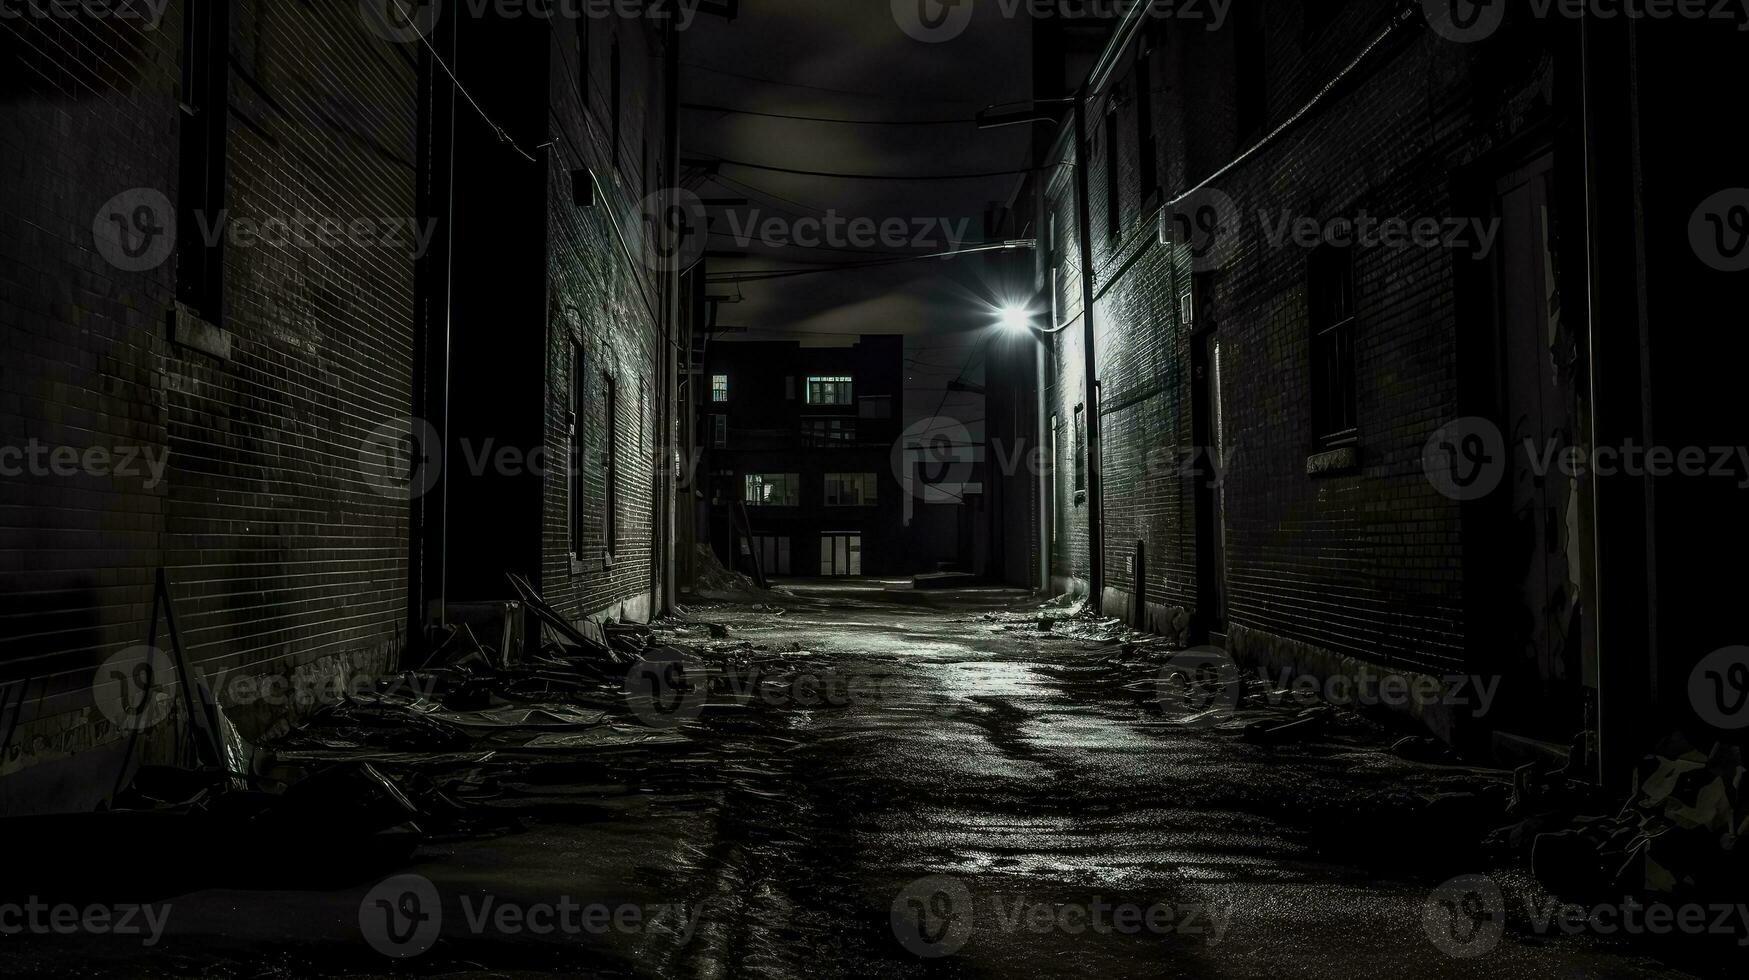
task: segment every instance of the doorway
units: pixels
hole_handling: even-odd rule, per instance
[[[1221,363],[1221,341],[1212,331],[1204,330],[1193,339],[1193,410],[1196,531],[1197,613],[1193,628],[1200,640],[1216,643],[1223,641],[1227,627],[1226,529],[1224,513],[1227,452],[1222,404]]]
[[[820,572],[821,576],[840,577],[860,576],[862,572],[862,537],[859,533],[822,534],[820,552]]]

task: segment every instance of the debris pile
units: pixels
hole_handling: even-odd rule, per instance
[[[1749,833],[1749,786],[1740,747],[1719,744],[1704,752],[1679,736],[1671,736],[1637,766],[1632,797],[1614,815],[1602,815],[1603,803],[1595,791],[1561,773],[1543,773],[1528,765],[1517,772],[1512,812],[1520,821],[1495,833],[1489,840],[1497,849],[1520,857],[1528,855],[1537,880],[1552,892],[1577,898],[1639,895],[1687,902],[1742,901],[1749,886],[1749,858],[1743,838]]]

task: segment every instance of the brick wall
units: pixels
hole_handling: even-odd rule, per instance
[[[658,446],[673,444],[657,430],[662,357],[674,358],[661,332],[662,282],[653,244],[646,240],[645,200],[665,186],[662,65],[665,42],[658,23],[645,19],[588,19],[588,107],[583,106],[577,21],[557,24],[553,33],[550,124],[560,130],[550,163],[548,277],[551,311],[548,350],[547,446],[561,455],[568,444],[569,350],[573,338],[583,342],[590,385],[584,396],[586,545],[580,561],[573,562],[568,536],[568,483],[562,472],[551,475],[545,487],[542,575],[545,597],[576,618],[605,614],[643,619],[653,614],[658,567],[655,529]],[[616,546],[609,563],[606,542],[606,456],[609,425],[617,429]],[[617,43],[621,59],[620,145],[611,148],[611,48]],[[600,188],[594,208],[578,208],[573,202],[570,171],[587,168]],[[615,419],[606,418],[608,377],[617,388]]]
[[[184,3],[169,3],[161,25],[92,17],[8,19],[1,27],[0,142],[6,170],[0,191],[0,446],[144,449],[169,460],[160,480],[124,475],[0,474],[0,660],[7,678],[28,682],[26,706],[0,768],[8,773],[116,741],[117,734],[92,706],[92,669],[112,653],[145,641],[154,569],[168,567],[184,646],[204,671],[287,672],[304,663],[386,665],[406,617],[406,504],[373,491],[362,477],[359,447],[372,427],[406,413],[410,385],[413,261],[411,250],[393,243],[345,244],[230,238],[224,248],[223,315],[194,347],[170,341],[166,323],[176,295],[178,256],[131,272],[106,260],[92,229],[101,207],[120,193],[144,188],[178,201],[180,112]],[[325,218],[408,223],[414,214],[416,69],[410,54],[367,31],[354,6],[240,2],[231,6],[225,197],[232,223]]]
[[[1446,249],[1363,247],[1356,249],[1358,464],[1314,477],[1307,466],[1320,447],[1312,432],[1306,248],[1269,242],[1259,212],[1327,219],[1358,213],[1412,218],[1469,215],[1465,169],[1560,128],[1554,29],[1538,26],[1478,49],[1443,41],[1418,17],[1403,20],[1345,84],[1336,88],[1298,125],[1209,184],[1235,202],[1236,217],[1212,263],[1198,263],[1181,242],[1160,244],[1157,201],[1143,202],[1139,193],[1134,52],[1087,110],[1097,361],[1102,396],[1106,608],[1120,614],[1137,541],[1147,552],[1146,598],[1156,618],[1199,609],[1195,481],[1186,463],[1194,458],[1192,330],[1181,321],[1178,298],[1201,283],[1200,324],[1219,324],[1229,464],[1224,497],[1229,623],[1236,629],[1375,662],[1435,673],[1466,666],[1477,656],[1472,604],[1466,600],[1466,546],[1486,531],[1463,506],[1439,494],[1422,471],[1421,450],[1432,431],[1467,410],[1460,359],[1466,333],[1460,300],[1471,260]],[[1165,201],[1188,194],[1307,103],[1406,8],[1386,0],[1350,0],[1321,25],[1308,24],[1301,0],[1268,0],[1249,38],[1235,22],[1214,33],[1193,22],[1161,24],[1148,65]],[[1058,417],[1053,567],[1059,586],[1086,585],[1087,507],[1074,503],[1072,413],[1085,396],[1071,172],[1064,166],[1047,192],[1059,322],[1073,323],[1053,340],[1055,376],[1048,409]],[[1261,44],[1265,115],[1246,130],[1238,106],[1237,44]],[[1119,133],[1120,228],[1107,227],[1105,129],[1112,104]]]

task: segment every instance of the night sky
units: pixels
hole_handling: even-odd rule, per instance
[[[1015,170],[1027,166],[1027,129],[978,130],[971,119],[984,106],[1028,98],[1030,26],[1025,18],[1004,19],[1000,5],[979,4],[965,32],[940,44],[921,41],[904,33],[888,0],[798,3],[788,0],[744,0],[735,22],[700,16],[683,38],[683,100],[772,113],[864,120],[964,120],[944,125],[848,125],[692,110],[683,115],[683,155],[689,159],[730,159],[793,169],[868,174],[949,174]],[[985,259],[971,257],[732,284],[716,282],[710,292],[741,297],[721,308],[720,323],[750,329],[723,339],[790,339],[830,343],[832,334],[901,333],[913,336],[908,416],[921,417],[939,405],[944,384],[967,366],[967,379],[981,378],[976,350],[987,335],[996,288]],[[738,244],[733,232],[748,228],[757,208],[759,222],[836,212],[846,218],[903,219],[914,236],[927,233],[931,242],[896,250],[924,253],[946,250],[944,224],[963,229],[967,241],[983,241],[983,208],[1012,194],[1020,177],[925,181],[848,180],[778,173],[724,164],[718,177],[688,181],[701,198],[747,198],[748,209],[713,209],[711,248],[746,251],[747,259],[710,261],[711,274],[883,259],[895,251],[880,242],[867,252]],[[952,415],[973,406],[954,395],[941,410]]]

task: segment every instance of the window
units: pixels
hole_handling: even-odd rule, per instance
[[[821,536],[820,562],[820,574],[824,576],[858,576],[862,574],[862,539],[860,534],[829,534]]]
[[[716,403],[726,403],[729,399],[729,375],[719,374],[712,377],[711,387],[712,401]]]
[[[1357,436],[1356,385],[1353,363],[1353,335],[1356,322],[1353,255],[1352,249],[1323,246],[1311,253],[1308,264],[1308,316],[1311,333],[1311,385],[1313,434],[1320,448],[1331,448],[1352,443]]]
[[[838,418],[815,418],[804,420],[803,434],[805,446],[812,448],[849,445],[855,443],[857,436],[856,422],[850,419]]]
[[[615,169],[620,167],[621,125],[622,114],[621,99],[622,92],[621,81],[621,57],[618,39],[614,38],[610,51],[610,138],[609,153]]]
[[[618,450],[617,385],[611,375],[605,375],[604,419],[606,438],[604,469],[605,500],[604,505],[605,533],[605,547],[608,555],[612,556],[617,551],[617,462]]]
[[[584,475],[585,446],[583,421],[586,377],[584,348],[580,340],[572,339],[569,345],[568,441],[569,456],[567,470],[568,513],[570,550],[573,558],[580,558],[584,549]]]
[[[218,221],[225,206],[228,87],[230,2],[189,3],[186,14],[182,70],[178,224],[185,232],[177,238],[177,299],[209,322],[217,323],[222,318],[224,237],[194,234],[191,230]]]
[[[806,403],[812,405],[850,405],[854,403],[853,394],[853,378],[846,376],[809,376],[807,380]]]
[[[859,399],[859,417],[867,419],[889,419],[893,417],[893,400],[891,396],[867,396]]]
[[[1108,236],[1114,239],[1118,237],[1121,229],[1121,207],[1120,183],[1118,117],[1116,107],[1112,105],[1107,114],[1105,128],[1105,169]]]
[[[800,479],[798,474],[746,474],[745,479],[744,503],[748,506],[779,506],[792,507],[799,505],[799,487]]]
[[[1144,211],[1160,188],[1156,136],[1154,130],[1152,95],[1154,57],[1150,47],[1138,60],[1135,71],[1135,97],[1138,156],[1139,197]]]
[[[1075,406],[1073,420],[1073,444],[1074,490],[1078,493],[1084,493],[1086,489],[1086,468],[1087,464],[1085,410],[1085,404]]]
[[[728,416],[720,414],[711,415],[712,427],[712,448],[723,449],[728,447]]]
[[[876,502],[877,494],[876,473],[827,473],[825,479],[825,505],[836,507],[854,507],[873,506]]]

